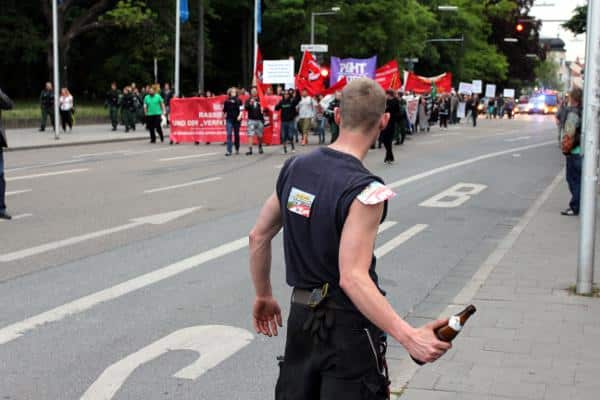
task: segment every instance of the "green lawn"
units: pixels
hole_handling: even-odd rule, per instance
[[[16,100],[13,110],[3,111],[2,118],[6,120],[20,120],[39,119],[41,114],[39,102],[35,100]],[[108,111],[102,103],[85,102],[81,103],[75,103],[76,118],[89,118],[104,117],[108,115]]]

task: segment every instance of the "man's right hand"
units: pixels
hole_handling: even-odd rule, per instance
[[[423,362],[433,362],[445,354],[446,351],[452,347],[451,343],[440,341],[436,336],[434,332],[435,330],[448,324],[448,319],[440,319],[427,324],[420,328],[416,328],[413,333],[409,338],[409,343],[405,346],[410,355],[416,359]]]

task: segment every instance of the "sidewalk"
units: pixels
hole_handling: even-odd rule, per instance
[[[441,313],[446,316],[469,303],[475,304],[478,310],[454,343],[454,348],[436,363],[419,368],[405,356],[390,361],[393,375],[394,398],[404,400],[460,400],[523,399],[551,400],[555,399],[590,400],[600,398],[600,298],[589,298],[572,295],[565,290],[574,284],[576,277],[578,234],[578,218],[560,216],[559,212],[568,203],[569,195],[563,178],[541,196],[522,220],[501,243],[475,275],[472,281],[455,299],[454,304]],[[412,322],[424,322],[422,309],[419,315],[407,318]],[[594,273],[597,281],[600,273],[598,267]],[[439,315],[437,309],[431,318]]]
[[[65,133],[61,131],[59,140],[55,139],[54,132],[51,127],[47,127],[45,132],[39,132],[37,128],[13,129],[7,129],[6,132],[9,146],[8,151],[22,150],[39,148],[80,145],[148,139],[149,135],[143,125],[137,125],[137,130],[126,133],[121,125],[118,130],[113,132],[109,123],[104,125],[87,125],[75,126],[72,132]],[[165,135],[168,139],[168,129],[165,129]]]

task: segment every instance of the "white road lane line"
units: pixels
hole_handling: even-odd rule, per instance
[[[429,136],[435,137],[452,136],[461,136],[464,134],[460,132],[448,132],[446,133],[440,133],[432,134]]]
[[[33,216],[33,214],[29,213],[26,213],[22,214],[16,215],[12,217],[12,220],[18,220],[28,218]]]
[[[47,323],[59,321],[68,316],[78,314],[90,309],[97,305],[120,297],[194,268],[213,260],[240,250],[248,246],[248,237],[243,237],[193,256],[146,274],[137,277],[111,287],[80,298],[24,320],[0,329],[0,345],[10,342]]]
[[[86,241],[134,228],[145,224],[158,225],[166,223],[195,211],[202,207],[194,207],[140,218],[132,219],[130,223],[111,228],[105,229],[90,233],[61,240],[47,243],[37,246],[10,253],[0,254],[0,262],[8,262],[18,260],[39,254],[70,246]]]
[[[216,155],[221,153],[212,152],[214,153],[195,154],[193,155],[180,156],[167,158],[162,158],[157,161],[161,162],[174,161],[180,160],[184,160],[198,158],[207,157]]]
[[[81,158],[94,157],[106,155],[113,155],[122,154],[127,152],[127,150],[119,150],[115,151],[110,151],[94,153],[81,154],[73,156],[71,157],[74,158]]]
[[[21,167],[17,167],[8,169],[5,169],[5,172],[14,172],[18,171],[36,169],[57,166],[71,164],[73,164],[81,162],[81,160],[69,160],[49,163],[37,165],[33,165]]]
[[[45,324],[59,321],[69,316],[81,313],[90,309],[99,304],[118,298],[135,291],[200,266],[208,262],[235,252],[247,247],[249,242],[247,237],[243,237],[182,260],[100,291],[93,293],[29,318],[0,329],[0,345],[8,343]],[[396,225],[395,221],[391,221],[381,224],[380,233]],[[396,238],[381,247],[390,246],[389,243],[398,240]],[[392,250],[391,247],[386,253]],[[397,247],[400,243],[393,246]],[[406,232],[400,235],[406,235]]]
[[[437,139],[433,140],[429,140],[419,141],[414,144],[421,145],[425,145],[437,143],[443,142],[444,141],[440,139]]]
[[[21,176],[11,177],[7,177],[6,180],[10,182],[15,181],[22,180],[39,178],[44,177],[57,176],[62,175],[79,173],[89,171],[86,167],[82,169],[76,169],[59,171],[43,173],[39,174]]]
[[[399,246],[412,238],[417,235],[429,226],[426,224],[417,224],[403,232],[394,238],[377,248],[374,253],[377,258],[381,258]]]
[[[505,139],[505,142],[515,142],[519,141],[528,140],[532,137],[530,136],[524,136],[520,137],[507,139]]]
[[[378,234],[380,234],[384,232],[390,228],[396,225],[398,223],[395,221],[384,221],[383,223],[379,225],[378,232]]]
[[[393,182],[386,185],[390,188],[397,188],[422,179],[456,168],[471,164],[476,162],[512,153],[547,146],[552,144],[556,144],[556,140],[553,140],[531,145],[509,149],[501,151],[486,154],[450,164],[436,168]]]
[[[27,193],[32,191],[32,189],[23,189],[25,190],[8,191],[4,194],[8,197],[8,196],[12,196],[24,193]]]
[[[159,192],[171,190],[176,189],[183,188],[200,184],[212,182],[221,180],[223,178],[219,177],[212,177],[214,178],[210,178],[199,180],[193,181],[181,184],[164,187],[151,189],[144,191],[145,194],[149,194]]]

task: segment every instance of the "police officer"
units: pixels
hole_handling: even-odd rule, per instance
[[[340,136],[334,144],[288,160],[280,172],[275,191],[266,202],[250,235],[250,267],[256,294],[253,310],[253,321],[256,332],[268,336],[277,335],[278,327],[282,326],[281,310],[273,296],[270,281],[271,241],[283,226],[287,283],[293,287],[285,353],[280,363],[280,373],[276,388],[276,400],[326,400],[333,399],[356,400],[376,400],[389,398],[389,386],[385,359],[386,333],[402,344],[414,358],[434,362],[450,348],[450,344],[438,341],[433,330],[446,324],[448,320],[438,320],[419,328],[413,328],[394,311],[379,288],[373,252],[378,226],[386,217],[387,200],[394,195],[381,180],[366,169],[362,162],[379,133],[387,125],[390,115],[384,112],[386,105],[385,93],[375,81],[362,78],[351,81],[343,90],[340,105],[335,117],[341,128]]]
[[[120,92],[117,88],[116,82],[111,82],[111,89],[107,92],[106,96],[105,105],[109,108],[109,112],[112,126],[112,131],[116,131],[118,126],[119,104],[121,96]]]
[[[131,128],[134,132],[136,129],[135,121],[136,117],[136,103],[137,97],[131,92],[131,87],[128,86],[124,88],[123,95],[121,103],[121,113],[122,113],[125,126],[125,132],[129,132]]]
[[[335,110],[339,107],[341,95],[340,92],[336,92],[335,97],[330,103],[327,109],[324,113],[328,120],[331,132],[331,143],[334,143],[337,139],[339,135],[339,127],[335,119]]]
[[[54,118],[54,93],[52,83],[46,81],[45,87],[42,91],[40,95],[41,117],[41,125],[39,131],[45,131],[46,123],[49,116],[53,129],[55,125]]]

